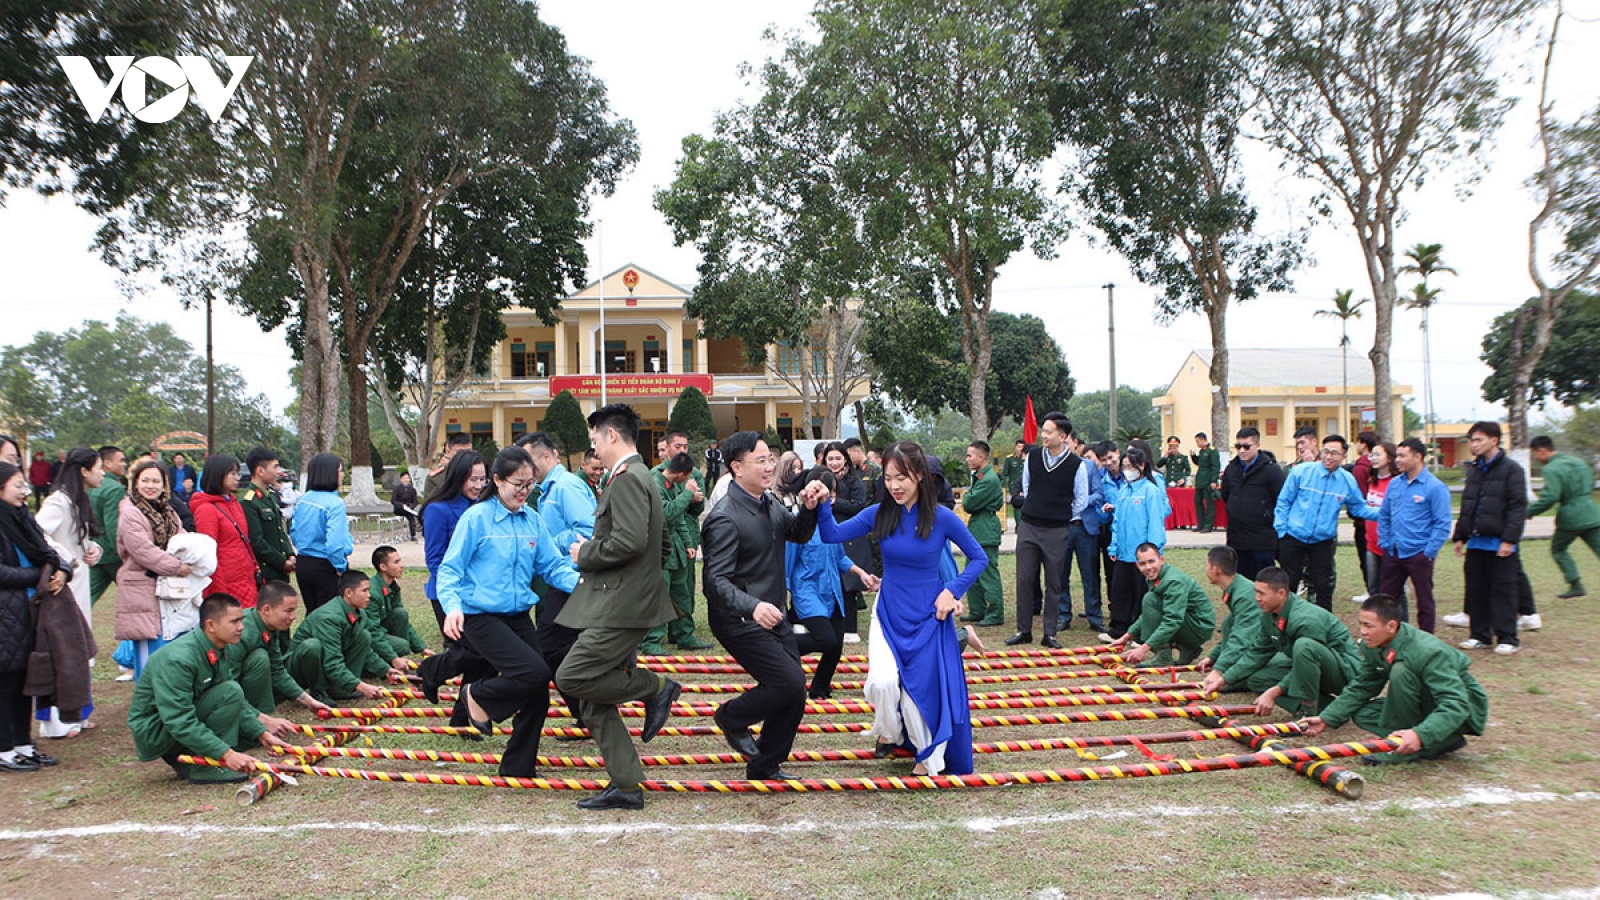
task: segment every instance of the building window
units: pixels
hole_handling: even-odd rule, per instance
[[[526,350],[526,345],[520,341],[513,341],[510,346],[511,378],[529,378],[530,357]]]
[[[643,371],[649,373],[663,373],[668,371],[668,354],[661,347],[659,342],[654,340],[645,340],[643,353],[644,363]]]
[[[519,420],[514,420],[510,426],[511,434],[513,441],[519,436],[527,432],[527,425],[525,421]]]
[[[800,376],[800,356],[788,342],[779,342],[778,372],[785,375]],[[811,371],[818,375],[826,375],[826,353],[821,349],[814,348],[811,352]]]
[[[536,346],[534,357],[535,363],[533,371],[534,377],[546,378],[556,374],[553,367],[554,342],[538,342]]]
[[[1302,428],[1309,428],[1314,432],[1318,432],[1318,420],[1314,417],[1301,417],[1297,416],[1294,421],[1294,430],[1298,431]]]
[[[684,362],[684,371],[699,371],[700,369],[691,368],[694,363],[694,341],[685,339],[682,343],[682,356],[681,358]],[[704,367],[704,362],[703,360],[698,363],[699,366]]]
[[[462,431],[462,426],[458,423],[448,423],[445,429],[446,433],[458,433]]]
[[[482,452],[486,444],[493,442],[493,429],[492,422],[472,422],[469,426],[472,443],[474,448]]]
[[[613,341],[607,340],[605,344],[604,361],[604,371],[609,374],[637,372],[637,361],[636,352],[628,349],[625,341]],[[599,367],[599,362],[597,359],[597,370]]]

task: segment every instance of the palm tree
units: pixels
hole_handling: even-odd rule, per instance
[[[1419,243],[1406,252],[1406,256],[1412,262],[1401,267],[1401,271],[1421,275],[1422,283],[1414,287],[1411,298],[1402,298],[1401,303],[1407,308],[1421,310],[1424,341],[1424,382],[1425,428],[1430,457],[1437,458],[1434,448],[1434,434],[1433,430],[1435,417],[1432,405],[1431,370],[1431,341],[1429,325],[1429,312],[1441,290],[1428,285],[1430,275],[1441,273],[1457,274],[1455,269],[1442,264],[1442,244]]]
[[[1333,309],[1315,310],[1314,315],[1340,319],[1342,334],[1340,343],[1341,351],[1342,377],[1341,412],[1341,430],[1348,428],[1349,422],[1348,391],[1348,349],[1350,342],[1348,331],[1348,322],[1361,316],[1360,308],[1371,301],[1367,298],[1352,302],[1353,289],[1335,290]]]

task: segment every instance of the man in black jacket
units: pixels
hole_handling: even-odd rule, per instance
[[[1257,428],[1246,426],[1236,433],[1235,454],[1221,476],[1220,494],[1225,504],[1228,522],[1226,545],[1234,549],[1238,556],[1237,574],[1252,581],[1261,569],[1274,565],[1278,540],[1274,526],[1274,510],[1285,476],[1272,453],[1261,449],[1261,437]]]
[[[756,686],[720,706],[713,715],[730,747],[746,756],[746,772],[749,779],[794,780],[795,776],[782,771],[804,713],[807,687],[797,643],[786,613],[785,542],[807,543],[816,528],[816,503],[829,492],[820,482],[812,482],[802,493],[804,508],[794,515],[767,492],[775,475],[776,459],[757,431],[736,432],[723,445],[723,454],[733,478],[727,493],[702,523],[701,547],[704,560],[704,588],[711,631],[740,665],[756,680]],[[758,743],[751,735],[750,726],[764,722]]]
[[[1516,548],[1523,535],[1527,509],[1526,476],[1521,466],[1500,451],[1501,428],[1493,421],[1479,421],[1468,430],[1468,445],[1475,458],[1467,467],[1460,515],[1452,538],[1457,556],[1465,555],[1464,572],[1466,605],[1471,627],[1470,638],[1458,645],[1463,649],[1482,649],[1493,646],[1496,653],[1509,656],[1518,650],[1518,582],[1520,567]]]

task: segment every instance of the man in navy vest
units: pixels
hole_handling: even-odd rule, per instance
[[[1062,595],[1062,582],[1067,563],[1071,522],[1081,516],[1090,496],[1088,470],[1067,445],[1073,431],[1071,421],[1061,412],[1046,413],[1038,433],[1042,445],[1029,453],[1023,463],[1022,493],[1012,495],[1012,506],[1019,508],[1016,552],[1017,576],[1016,604],[1018,632],[1006,640],[1007,645],[1031,644],[1034,607],[1040,595],[1040,571],[1043,567],[1044,592],[1042,608],[1044,635],[1040,645],[1054,650],[1062,647],[1055,638]]]

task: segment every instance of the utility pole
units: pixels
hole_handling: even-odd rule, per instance
[[[600,403],[602,407],[608,405],[607,394],[606,363],[605,296],[603,253],[603,222],[596,222],[596,259],[599,276],[599,339],[600,345],[598,354],[600,387]]]
[[[205,292],[206,336],[206,450],[208,457],[215,448],[214,423],[214,405],[215,401],[214,376],[213,323],[213,293],[209,289]]]
[[[1103,286],[1107,290],[1108,310],[1109,368],[1110,385],[1109,396],[1109,434],[1106,438],[1115,442],[1118,423],[1118,405],[1117,401],[1118,387],[1115,356],[1114,293],[1115,283],[1107,283]]]

